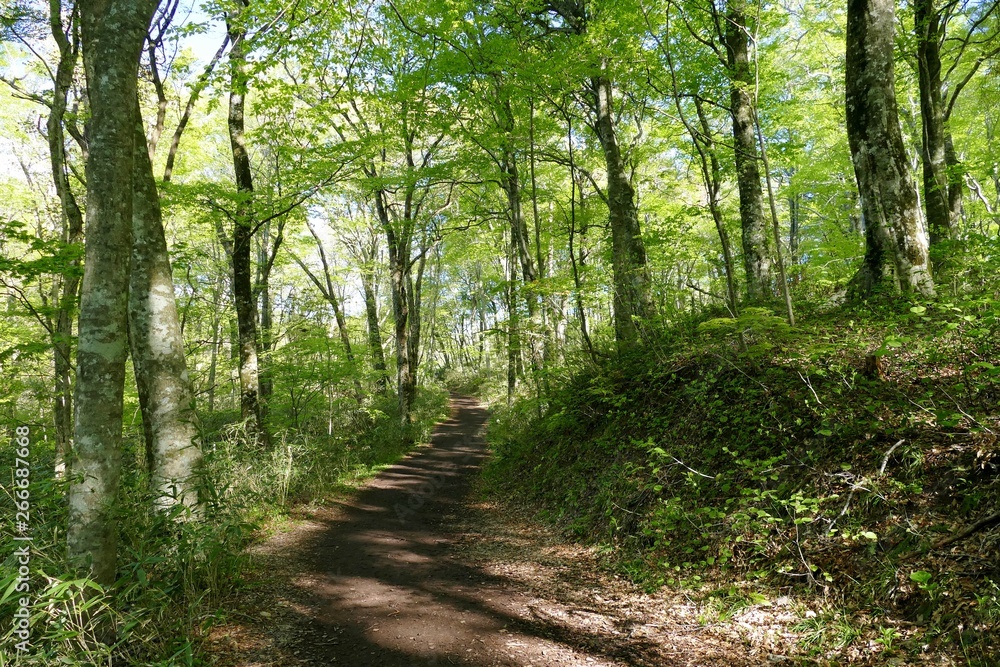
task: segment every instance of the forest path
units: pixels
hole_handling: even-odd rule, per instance
[[[471,498],[470,486],[487,455],[482,433],[487,411],[470,398],[453,396],[450,419],[438,425],[429,446],[419,448],[333,509],[318,511],[271,540],[258,551],[271,578],[243,594],[231,621],[213,630],[207,646],[212,663],[245,667],[271,665],[337,665],[387,667],[414,667],[422,665],[462,665],[470,667],[564,665],[583,666],[757,664],[729,637],[714,636],[693,618],[677,618],[678,610],[635,605],[635,595],[619,594],[626,584],[602,582],[580,548],[565,544],[536,525],[521,522]]]

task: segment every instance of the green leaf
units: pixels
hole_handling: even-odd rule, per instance
[[[12,594],[17,585],[18,581],[16,577],[12,575],[9,579],[11,579],[10,583],[7,587],[2,596],[0,596],[0,604],[3,604]]]

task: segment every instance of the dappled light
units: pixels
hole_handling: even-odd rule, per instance
[[[0,542],[0,667],[606,666],[913,665],[993,667],[1000,650],[1000,0],[1,0],[0,22]]]

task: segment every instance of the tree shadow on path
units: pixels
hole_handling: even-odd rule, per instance
[[[303,571],[294,578],[293,607],[303,638],[291,644],[289,660],[307,664],[406,667],[421,665],[464,665],[470,667],[541,665],[624,665],[711,664],[680,659],[667,663],[651,656],[659,655],[647,638],[630,637],[614,629],[570,627],[554,618],[530,612],[532,599],[519,583],[464,562],[455,547],[469,513],[468,497],[471,483],[488,454],[481,434],[487,418],[486,410],[470,399],[453,395],[451,417],[436,428],[430,446],[420,448],[384,472],[333,511],[319,517],[322,523],[301,546]]]

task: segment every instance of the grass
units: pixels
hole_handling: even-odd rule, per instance
[[[333,436],[289,429],[280,430],[271,451],[260,451],[247,447],[240,425],[219,420],[205,435],[205,500],[202,517],[157,514],[146,490],[140,435],[132,432],[126,440],[121,494],[118,501],[119,551],[118,580],[110,591],[72,576],[63,559],[66,519],[65,484],[52,478],[52,453],[41,444],[34,453],[32,491],[32,631],[30,652],[15,654],[7,650],[14,645],[8,626],[0,640],[0,667],[48,665],[134,665],[164,667],[201,664],[200,644],[217,621],[225,616],[227,601],[246,581],[253,563],[245,548],[268,535],[296,506],[325,503],[362,483],[407,453],[411,442],[425,442],[433,425],[446,413],[447,393],[436,388],[420,392],[413,429],[405,438],[391,398],[376,401],[365,410],[345,410],[338,415],[340,427]],[[16,583],[16,561],[8,556],[0,576],[0,598]],[[13,618],[16,596],[0,602],[0,617]],[[7,534],[11,534],[13,517],[5,513],[0,520]],[[114,627],[114,641],[104,642],[100,628]]]

